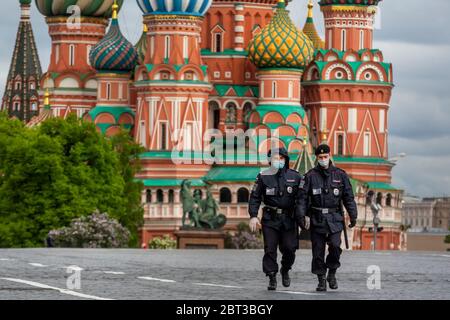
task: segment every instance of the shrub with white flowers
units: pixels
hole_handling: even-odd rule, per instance
[[[55,247],[76,248],[121,248],[128,247],[130,232],[116,220],[109,217],[107,213],[100,213],[98,210],[91,215],[73,219],[69,227],[50,231],[48,235]]]

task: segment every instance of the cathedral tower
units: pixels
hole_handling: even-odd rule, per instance
[[[96,105],[98,85],[96,77],[96,70],[90,65],[89,55],[92,48],[104,37],[109,18],[111,17],[114,0],[77,0],[73,1],[57,0],[36,0],[37,8],[46,18],[51,39],[51,52],[50,63],[47,71],[42,78],[40,86],[44,89],[49,89],[52,96],[52,109],[55,116],[66,117],[71,113],[75,113],[80,117],[90,110]],[[117,0],[119,7],[123,4],[123,0]]]
[[[21,11],[21,16],[11,63],[3,99],[0,110],[7,111],[11,117],[15,117],[23,121],[28,122],[39,113],[38,107],[39,103],[39,83],[42,73],[38,53],[30,20],[30,14],[31,0],[19,0]]]

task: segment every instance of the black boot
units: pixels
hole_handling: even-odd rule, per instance
[[[277,287],[277,285],[276,272],[273,272],[266,275],[269,277],[269,283],[268,290],[271,291],[275,291]]]
[[[329,284],[330,289],[331,289],[335,290],[339,288],[338,287],[337,280],[335,274],[336,276],[336,270],[332,270],[330,269],[328,273],[327,280]]]
[[[284,270],[282,267],[281,271],[282,281],[283,286],[286,287],[290,287],[291,281],[289,274],[289,270]]]
[[[327,291],[326,278],[326,276],[324,275],[318,275],[318,285],[316,289],[316,291]]]

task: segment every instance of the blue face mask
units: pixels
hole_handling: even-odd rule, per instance
[[[277,160],[273,161],[271,165],[272,165],[272,167],[276,169],[280,169],[284,168],[285,164],[285,160]]]

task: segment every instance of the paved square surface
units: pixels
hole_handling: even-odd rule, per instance
[[[267,279],[261,270],[262,250],[167,250],[163,251],[151,250],[23,249],[0,249],[0,299],[142,299],[149,300],[166,299],[263,300],[318,299],[384,299],[388,300],[415,299],[450,299],[450,253],[406,252],[377,252],[345,251],[342,256],[342,266],[338,271],[339,290],[322,293],[315,292],[316,277],[310,273],[311,254],[309,250],[298,251],[295,266],[291,273],[292,283],[291,288],[282,288],[279,275],[279,290],[275,292],[267,292]],[[380,269],[381,288],[372,290],[367,287],[368,278],[370,284],[374,283],[370,278],[370,268]],[[68,268],[74,266],[79,267],[80,271],[69,273]]]

